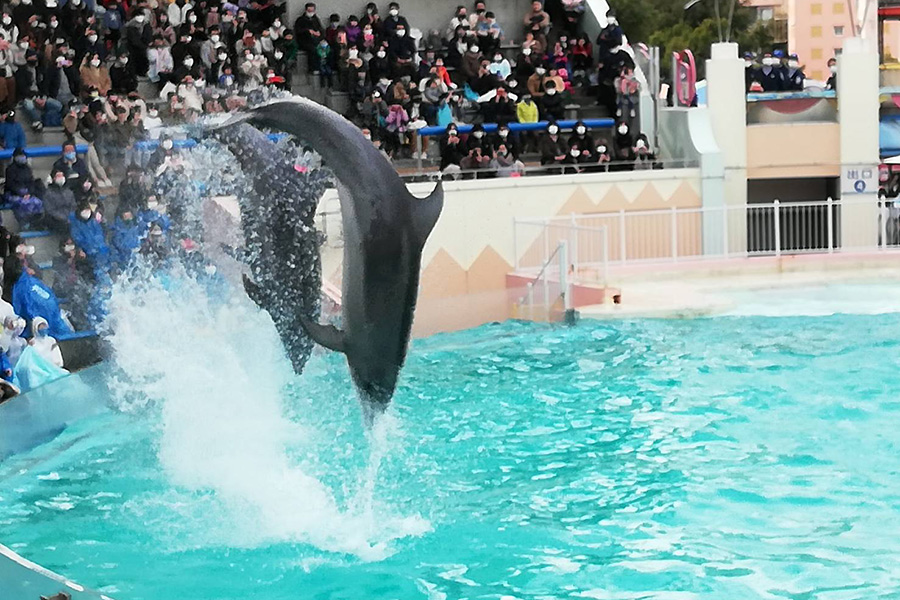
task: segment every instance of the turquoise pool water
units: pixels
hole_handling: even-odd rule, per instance
[[[189,403],[172,403],[94,418],[76,426],[48,445],[0,464],[0,529],[3,541],[28,558],[120,600],[354,599],[365,598],[829,599],[900,598],[900,538],[894,534],[900,511],[900,315],[838,316],[808,318],[735,317],[681,321],[584,322],[573,328],[511,323],[434,337],[414,344],[391,420],[373,436],[364,436],[344,365],[338,356],[317,357],[301,380],[287,383],[283,414],[257,419],[254,396],[232,398],[220,389],[191,392],[208,417],[191,417]],[[227,360],[214,359],[206,377],[234,378]]]

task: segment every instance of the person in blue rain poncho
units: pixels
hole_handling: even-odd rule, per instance
[[[171,221],[168,215],[166,214],[164,205],[161,205],[156,195],[151,194],[147,198],[145,204],[137,211],[137,220],[147,229],[154,223],[159,225],[163,233],[168,233],[171,227]]]
[[[110,251],[105,239],[105,234],[102,225],[88,204],[78,204],[76,211],[69,217],[71,238],[75,242],[76,246],[82,250],[91,262],[95,270],[99,273],[105,273],[108,269]]]
[[[12,304],[16,314],[25,319],[29,327],[35,318],[41,317],[47,321],[49,334],[56,338],[73,333],[72,328],[64,318],[55,295],[44,283],[35,277],[21,270],[21,266],[16,268],[15,263],[7,274],[7,278],[15,280],[12,292]]]
[[[122,269],[127,268],[131,263],[148,231],[149,225],[136,217],[129,207],[120,206],[114,223],[111,229],[111,236],[110,241],[113,261]]]

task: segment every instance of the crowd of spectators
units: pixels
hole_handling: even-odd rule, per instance
[[[20,232],[47,230],[63,239],[48,274],[33,262],[34,247],[17,234],[0,227],[4,299],[11,307],[0,344],[0,373],[4,358],[14,365],[17,338],[58,336],[94,326],[102,310],[103,290],[141,254],[149,261],[165,261],[170,254],[199,255],[179,211],[179,190],[189,184],[187,170],[166,129],[172,125],[195,122],[201,114],[234,111],[273,89],[291,90],[293,76],[313,76],[321,85],[348,92],[350,117],[389,159],[413,156],[415,129],[436,125],[446,130],[439,143],[441,170],[457,177],[484,170],[491,176],[516,176],[527,171],[522,155],[531,152],[550,173],[613,169],[620,162],[650,166],[654,158],[647,137],[633,134],[638,86],[630,56],[622,48],[622,33],[612,12],[600,36],[592,43],[579,27],[586,0],[564,0],[557,23],[536,0],[518,23],[501,23],[484,1],[455,7],[444,30],[420,32],[403,15],[399,3],[391,1],[383,18],[376,3],[369,3],[358,16],[331,14],[323,22],[314,3],[308,3],[291,28],[284,21],[284,5],[271,0],[232,3],[219,0],[13,0],[0,8],[0,146],[14,152],[4,171],[3,202],[13,209]],[[618,120],[610,139],[596,137],[582,121],[567,133],[559,128],[576,89],[582,88]],[[35,174],[25,150],[28,126],[35,136],[52,127],[66,139],[49,173]],[[514,132],[510,123],[532,124],[549,121],[543,131]],[[210,266],[192,258],[198,269],[212,278]],[[458,131],[462,124],[475,124],[468,136]],[[489,136],[482,123],[499,125]]]
[[[751,52],[746,52],[744,56],[745,66],[745,90],[749,93],[774,92],[797,92],[804,91],[807,77],[797,54],[786,55],[784,51],[777,49],[772,52],[759,56]],[[825,90],[837,90],[837,68],[835,58],[828,60],[829,78],[825,84]]]

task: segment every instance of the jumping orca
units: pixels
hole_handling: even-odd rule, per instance
[[[303,328],[318,344],[345,355],[368,422],[388,406],[394,393],[399,371],[405,361],[417,297],[422,249],[440,215],[443,205],[443,191],[440,182],[427,198],[420,199],[411,195],[393,167],[357,127],[333,111],[303,98],[274,101],[253,109],[242,118],[258,125],[290,133],[317,152],[336,177],[341,202],[344,246],[342,305],[342,330],[301,317]]]

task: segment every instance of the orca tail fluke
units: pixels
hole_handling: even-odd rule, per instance
[[[434,189],[428,197],[422,199],[411,197],[412,209],[412,222],[416,237],[421,248],[423,246],[434,227],[441,213],[443,207],[444,195],[442,182],[438,181]]]
[[[323,324],[301,317],[300,321],[304,330],[311,339],[321,346],[333,351],[341,353],[346,353],[346,343],[344,333],[332,326]]]

